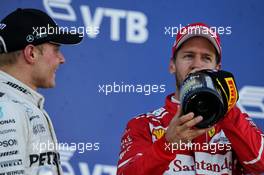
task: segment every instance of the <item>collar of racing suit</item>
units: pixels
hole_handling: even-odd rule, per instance
[[[178,109],[180,106],[180,102],[176,99],[174,97],[174,93],[171,94],[166,97],[165,103],[165,107],[172,116],[174,116],[178,110]]]
[[[38,107],[38,108],[43,109],[44,103],[45,100],[43,96],[23,83],[12,76],[0,70],[0,83],[8,89],[22,97],[26,99]]]

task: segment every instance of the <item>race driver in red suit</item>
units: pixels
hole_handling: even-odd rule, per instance
[[[187,26],[178,33],[174,44],[172,50],[173,51],[169,69],[171,73],[175,75],[176,79],[176,92],[166,97],[165,106],[149,113],[138,116],[129,121],[121,141],[121,150],[119,156],[117,175],[187,175],[204,174],[208,175],[241,174],[259,174],[264,171],[264,135],[249,118],[247,114],[243,113],[233,103],[233,106],[224,117],[224,118],[212,127],[203,129],[199,129],[194,126],[202,120],[203,116],[194,117],[194,113],[190,112],[185,115],[181,115],[181,105],[179,101],[179,89],[181,84],[189,73],[204,69],[215,69],[219,70],[221,67],[221,48],[219,35],[215,33],[206,25],[202,23],[195,23]]]

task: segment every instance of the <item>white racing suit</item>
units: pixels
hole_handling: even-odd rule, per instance
[[[56,149],[57,141],[53,127],[50,118],[43,108],[44,102],[44,97],[21,82],[9,75],[1,71],[0,72],[0,175],[18,175],[22,174],[29,175],[35,175],[39,174],[39,171],[53,172],[54,175],[62,175],[62,171],[60,165],[60,156]]]

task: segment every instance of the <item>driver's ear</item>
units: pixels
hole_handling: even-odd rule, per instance
[[[221,63],[220,63],[216,65],[216,70],[221,70]]]
[[[29,64],[34,64],[36,62],[38,53],[39,51],[34,45],[30,44],[26,46],[23,50],[24,57],[25,61]]]
[[[169,71],[172,75],[173,74],[176,72],[176,68],[175,61],[174,59],[176,58],[171,58],[170,60],[169,67]]]

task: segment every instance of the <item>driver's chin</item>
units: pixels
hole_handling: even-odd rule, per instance
[[[179,91],[180,89],[180,88],[183,82],[183,80],[177,80],[176,82],[176,86]]]
[[[51,83],[50,81],[48,88],[52,88],[55,87],[56,83],[54,78],[52,81],[51,79]]]
[[[51,79],[45,82],[44,81],[41,88],[51,88],[55,87],[56,84],[54,79]]]

